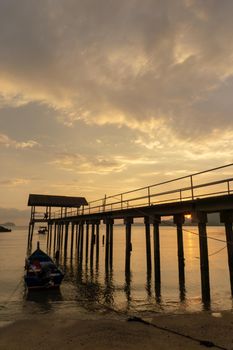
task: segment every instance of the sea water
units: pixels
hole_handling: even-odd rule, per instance
[[[26,318],[30,315],[44,313],[77,313],[85,317],[93,317],[97,313],[103,313],[114,312],[128,315],[149,316],[156,313],[176,313],[195,312],[208,309],[214,312],[232,309],[227,252],[224,227],[208,227],[208,240],[211,302],[207,305],[202,301],[201,290],[199,243],[196,227],[184,227],[185,284],[181,292],[179,285],[176,227],[160,226],[161,281],[160,297],[156,291],[153,261],[153,236],[151,227],[152,271],[148,274],[146,259],[145,230],[143,226],[132,225],[132,240],[131,269],[130,274],[125,275],[125,227],[121,225],[114,225],[114,236],[113,267],[106,272],[105,265],[105,247],[102,243],[102,237],[105,233],[105,225],[100,225],[100,242],[99,261],[97,265],[95,255],[91,266],[89,252],[87,262],[85,254],[85,244],[82,265],[75,254],[71,260],[69,244],[66,260],[62,255],[60,259],[61,268],[65,271],[65,277],[59,290],[27,292],[23,279],[27,240],[27,228],[14,228],[12,232],[0,233],[0,325],[19,318]],[[41,249],[46,251],[47,235],[38,235],[35,231],[33,243],[33,250],[39,240]]]

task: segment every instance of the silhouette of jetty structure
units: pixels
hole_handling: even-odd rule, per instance
[[[69,239],[70,254],[71,258],[75,250],[81,264],[85,253],[86,264],[89,260],[92,268],[94,263],[94,255],[96,266],[99,262],[99,227],[102,222],[106,226],[105,241],[105,267],[106,273],[113,268],[113,237],[114,221],[122,218],[125,226],[125,272],[127,284],[130,278],[132,245],[131,240],[131,229],[135,219],[142,218],[144,222],[145,230],[147,274],[151,277],[152,269],[151,238],[151,228],[153,232],[153,263],[156,297],[160,299],[161,283],[160,260],[160,230],[161,218],[172,217],[177,230],[177,249],[180,293],[181,298],[185,298],[185,272],[183,238],[183,226],[187,215],[198,225],[200,253],[201,287],[203,303],[207,309],[210,301],[209,263],[208,252],[208,237],[207,230],[208,214],[216,212],[219,216],[219,221],[225,225],[226,240],[231,290],[233,296],[233,233],[232,229],[233,217],[233,190],[232,185],[233,177],[224,177],[225,173],[232,174],[233,163],[195,173],[115,195],[109,196],[87,203],[84,197],[53,196],[30,194],[28,204],[31,208],[31,216],[29,224],[28,243],[28,249],[31,249],[34,227],[35,223],[47,223],[48,227],[47,242],[47,251],[60,251],[66,258]],[[43,207],[43,212],[37,211],[39,207]]]

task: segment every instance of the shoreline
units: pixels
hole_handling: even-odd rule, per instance
[[[203,349],[208,345],[208,347],[227,349],[233,349],[233,314],[230,310],[217,313],[203,312],[191,314],[157,314],[153,317],[141,319],[127,316],[116,318],[103,315],[95,315],[95,319],[91,317],[80,318],[78,313],[64,314],[51,314],[31,315],[29,318],[15,321],[0,328],[0,349],[16,350],[27,349],[35,350],[44,349],[88,349],[126,349],[130,350],[145,349],[175,349]]]

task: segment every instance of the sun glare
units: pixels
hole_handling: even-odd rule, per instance
[[[192,215],[191,214],[187,214],[186,213],[185,218],[190,219],[192,218]]]

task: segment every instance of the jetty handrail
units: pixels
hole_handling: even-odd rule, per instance
[[[230,194],[233,192],[233,188],[231,191],[229,184],[233,181],[233,177],[226,179],[204,183],[198,185],[190,186],[172,190],[160,192],[155,194],[151,194],[150,198],[151,200],[165,195],[176,194],[180,194],[174,198],[166,199],[161,199],[157,201],[151,201],[150,205],[156,205],[169,202],[176,201],[182,201],[198,198],[216,195],[225,194]],[[120,200],[104,204],[104,208],[103,213],[106,209],[112,211],[121,209],[125,209],[136,208],[142,206],[148,205],[148,196],[138,196],[140,197],[135,197],[122,201]],[[192,192],[190,195],[182,196],[182,193],[195,190],[202,188],[206,188],[212,186],[218,185],[221,184],[227,184],[227,189],[213,192],[209,192],[205,194],[201,194],[195,195]],[[85,214],[84,215],[93,213],[100,212],[100,209],[103,209],[103,204],[95,206],[89,206],[86,208],[81,210],[81,214]],[[77,210],[70,210],[72,211],[67,213],[64,217],[77,216]],[[141,202],[134,205],[136,201],[142,200],[147,199],[147,202]],[[111,196],[111,198],[116,198],[116,196]]]
[[[233,181],[233,178],[227,178],[227,179],[211,182],[193,186],[194,187],[185,187],[173,190],[161,192],[155,194],[151,194],[149,198],[159,197],[170,194],[178,193],[192,190],[216,185],[231,182]],[[118,200],[119,201],[112,202],[105,204],[105,207],[107,207],[118,204],[131,202],[141,200],[149,197],[147,196],[139,196],[141,197],[132,198],[125,200],[122,201]],[[102,207],[103,207],[103,205],[99,205],[97,206],[91,207],[91,206],[85,209],[84,208],[84,213],[90,209],[96,209]],[[229,193],[233,191],[229,189],[224,191],[220,191],[217,193]],[[185,197],[186,200],[191,199],[195,199],[191,197],[193,196],[192,195]],[[197,196],[199,197],[203,197],[205,195],[201,194]],[[206,196],[211,195],[211,193],[207,193]],[[182,200],[183,199],[184,201],[184,197],[180,199]],[[128,206],[129,208],[132,206]],[[111,198],[113,197],[112,195]]]
[[[233,166],[233,162],[229,164],[223,166],[217,167],[203,171],[198,172],[188,175],[187,175],[170,180],[168,180],[150,185],[148,186],[141,187],[136,189],[120,193],[121,194],[112,195],[95,200],[89,202],[89,204],[97,202],[102,200],[102,202],[105,198],[108,199],[113,198],[117,196],[124,195],[132,193],[150,188],[157,187],[162,185],[167,184],[184,179],[192,178],[198,175],[200,175],[206,173],[211,172],[222,169],[228,167]]]
[[[198,184],[194,184],[194,179],[199,175],[210,173],[215,171],[233,166],[233,162],[225,165],[202,171],[164,181],[151,185],[138,188],[113,195],[103,197],[89,202],[86,208],[82,207],[78,209],[65,210],[65,213],[54,212],[52,217],[61,218],[65,218],[71,216],[85,215],[98,212],[104,212],[107,210],[116,210],[129,208],[138,207],[139,205],[139,201],[145,200],[139,206],[148,206],[169,201],[176,201],[193,200],[198,197],[209,196],[213,195],[213,193],[199,194],[195,193],[198,189],[226,183],[228,188],[221,191],[215,191],[214,194],[230,194],[233,192],[230,188],[230,184],[233,180],[233,178],[227,178],[215,181]],[[155,188],[164,185],[168,185],[185,179],[189,180],[190,186],[183,187],[155,193],[151,193]],[[177,193],[179,194],[178,198],[170,198],[168,201],[161,198],[163,196],[168,196]],[[147,191],[140,196],[131,196],[126,198],[127,195],[138,193],[140,191]],[[186,191],[190,191],[190,195],[183,195]],[[155,202],[156,201],[160,196],[160,200]]]

